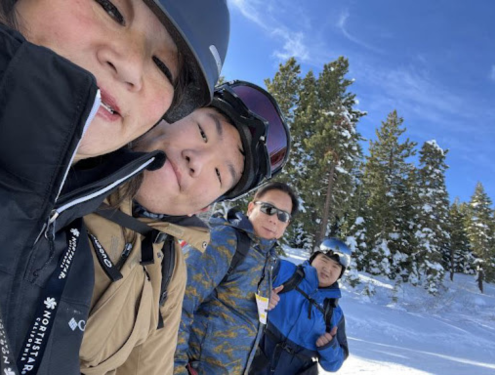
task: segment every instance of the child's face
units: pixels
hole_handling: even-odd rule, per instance
[[[154,14],[142,0],[19,0],[16,6],[20,30],[29,41],[49,48],[92,73],[96,78],[104,106],[100,106],[96,116],[85,134],[78,150],[77,159],[100,155],[118,149],[147,131],[161,118],[171,105],[174,92],[172,81],[177,78],[179,71],[178,54],[177,47],[166,29]]]
[[[173,215],[185,215],[197,213],[233,187],[240,179],[244,166],[244,160],[240,135],[234,126],[227,122],[225,118],[212,108],[200,108],[180,121],[170,124],[163,121],[140,139],[136,143],[135,150],[140,151],[163,150],[167,155],[167,160],[162,168],[154,172],[145,171],[143,182],[135,199],[151,212]]]
[[[335,283],[338,279],[340,275],[342,270],[342,266],[336,261],[330,258],[323,254],[318,254],[311,264],[317,271],[318,279],[319,283],[319,287],[327,287]]]

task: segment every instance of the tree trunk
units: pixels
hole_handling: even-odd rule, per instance
[[[317,233],[317,237],[315,241],[315,246],[319,246],[319,245],[326,234],[326,230],[328,222],[329,214],[331,207],[331,201],[334,182],[335,163],[331,163],[330,168],[328,182],[327,190],[323,212],[322,223],[321,221],[319,232]]]
[[[453,247],[451,247],[450,252],[451,259],[450,270],[450,280],[453,281],[454,275],[454,269],[455,265],[454,254],[455,252]]]
[[[484,273],[482,268],[480,267],[478,270],[478,276],[477,280],[479,289],[483,294],[483,285]]]

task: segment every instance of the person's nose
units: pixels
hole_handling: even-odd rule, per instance
[[[272,225],[276,225],[277,223],[277,214],[273,214],[268,216],[268,220]]]
[[[183,156],[186,162],[190,177],[198,177],[202,174],[209,162],[211,158],[208,154],[209,153],[198,150],[191,150],[191,149],[183,151]]]
[[[122,37],[111,41],[111,44],[102,47],[98,52],[98,61],[104,66],[117,81],[124,83],[128,90],[135,92],[140,91],[143,85],[143,77],[145,64],[146,62],[144,40],[138,37],[130,38]]]

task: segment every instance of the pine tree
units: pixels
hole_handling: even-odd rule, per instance
[[[443,256],[450,254],[449,244],[450,236],[448,229],[449,200],[445,182],[445,172],[448,168],[445,162],[447,151],[441,149],[435,141],[429,141],[424,143],[420,151],[419,187],[418,224],[416,235],[418,241],[417,250],[414,257],[421,275],[426,277],[426,287],[430,293],[435,294],[444,277],[444,268],[441,264]]]
[[[291,132],[291,147],[289,160],[281,174],[275,179],[288,183],[300,197],[300,201],[301,211],[305,212],[305,203],[300,181],[304,180],[307,156],[302,144],[305,128],[311,129],[311,123],[303,122],[299,119],[301,109],[311,96],[310,83],[306,80],[302,80],[300,76],[300,67],[295,58],[291,58],[284,64],[280,64],[279,69],[272,81],[266,78],[265,82],[268,91],[275,97],[288,124]],[[288,228],[284,237],[290,246],[300,248],[309,248],[307,235],[305,227],[301,221],[301,213],[297,218]]]
[[[456,198],[450,208],[449,214],[450,236],[450,252],[447,259],[450,272],[450,278],[452,281],[455,273],[474,274],[475,271],[473,267],[474,260],[467,232],[468,206],[464,203],[460,203],[458,198]]]
[[[367,252],[369,248],[368,244],[369,240],[367,234],[366,224],[370,215],[366,202],[367,202],[366,190],[365,190],[362,182],[363,178],[363,173],[361,170],[356,173],[356,178],[351,197],[350,207],[347,213],[346,219],[342,227],[343,235],[347,238],[345,242],[349,245],[353,252],[353,259],[355,259],[357,270],[362,271],[366,269],[366,260]],[[365,167],[361,164],[361,169]]]
[[[316,245],[333,228],[333,235],[338,234],[338,221],[343,218],[350,201],[350,193],[354,184],[354,178],[353,174],[358,168],[362,155],[362,151],[359,142],[361,136],[356,130],[357,123],[364,113],[355,109],[356,102],[355,95],[347,91],[353,81],[346,78],[349,67],[348,59],[341,57],[335,61],[325,65],[316,83],[317,103],[317,112],[312,111],[311,115],[314,125],[310,133],[306,132],[303,142],[309,159],[307,163],[307,172],[303,183],[307,204],[311,209],[309,223],[317,223],[319,228],[316,232],[315,239]]]
[[[369,215],[366,225],[367,236],[370,240],[369,247],[363,255],[365,269],[372,273],[381,273],[393,278],[399,275],[406,279],[412,270],[407,269],[410,262],[410,255],[412,248],[407,240],[411,233],[410,222],[415,212],[404,215],[414,203],[411,199],[411,187],[415,185],[415,178],[414,165],[406,160],[415,154],[414,148],[416,144],[408,139],[401,143],[399,137],[407,130],[402,127],[403,119],[397,116],[397,112],[393,111],[388,115],[387,119],[376,132],[377,140],[370,142],[369,150],[370,154],[366,159],[363,181],[366,192]]]
[[[469,204],[470,211],[469,216],[468,234],[473,252],[479,259],[477,263],[483,272],[485,281],[490,282],[495,281],[495,242],[494,219],[491,200],[486,193],[482,184],[478,182],[474,193]]]

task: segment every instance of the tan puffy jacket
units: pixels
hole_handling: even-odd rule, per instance
[[[86,326],[80,353],[81,372],[86,375],[121,374],[165,375],[173,373],[173,364],[187,275],[184,259],[177,239],[182,239],[202,251],[210,239],[207,228],[193,228],[147,219],[141,220],[152,227],[175,237],[175,269],[168,288],[168,297],[165,303],[160,309],[164,325],[162,329],[157,329],[159,321],[158,311],[162,277],[161,262],[163,258],[162,243],[153,246],[155,263],[145,266],[140,265],[142,235],[92,213],[84,218],[89,233],[95,236],[106,251],[114,265],[118,263],[126,244],[132,244],[132,250],[120,270],[123,278],[115,282],[111,281],[101,266],[93,249],[95,276],[95,284],[90,313]],[[127,214],[131,214],[131,202],[128,200],[120,205],[120,210]],[[110,204],[118,198],[118,192],[106,200]]]

